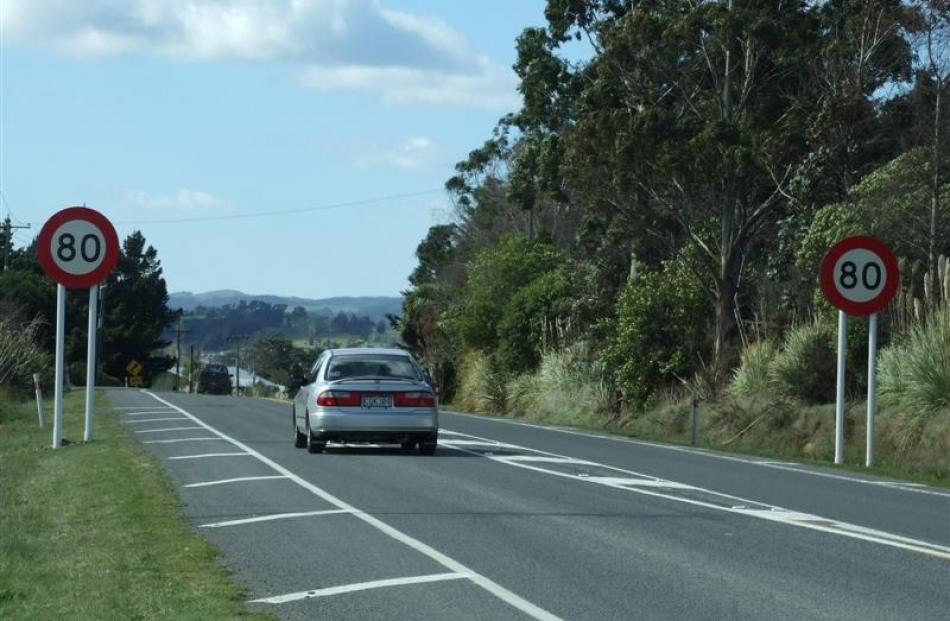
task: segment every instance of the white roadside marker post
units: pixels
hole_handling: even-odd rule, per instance
[[[41,373],[34,373],[33,378],[38,414],[38,419],[39,427],[42,428],[45,426],[41,382]]]
[[[866,446],[866,467],[871,467],[874,463],[875,435],[876,397],[876,366],[877,348],[878,314],[874,313],[869,316],[869,337],[867,415]]]
[[[845,397],[846,354],[847,344],[847,315],[843,310],[839,310],[837,372],[836,395],[835,438],[835,464],[842,464],[844,459]]]
[[[66,290],[64,285],[58,283],[57,290],[56,329],[54,379],[54,417],[52,447],[57,448],[62,447],[63,406],[64,356],[65,306]]]
[[[98,322],[97,318],[98,312],[98,296],[99,284],[94,284],[89,289],[89,304],[87,338],[87,355],[85,407],[84,441],[88,442],[93,440],[93,427],[95,402],[94,395],[96,372],[96,335]]]

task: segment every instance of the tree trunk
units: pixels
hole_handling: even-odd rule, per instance
[[[714,381],[717,386],[724,381],[732,362],[732,356],[729,346],[736,323],[735,312],[735,299],[738,291],[739,273],[739,267],[734,247],[724,258],[722,273],[717,283],[714,343]]]
[[[936,257],[937,213],[939,205],[940,183],[940,131],[942,92],[944,85],[939,73],[935,74],[936,82],[936,89],[934,119],[934,126],[932,150],[932,173],[931,206],[928,247],[928,271],[931,291],[936,282]]]

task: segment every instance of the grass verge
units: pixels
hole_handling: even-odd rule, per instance
[[[52,412],[47,407],[47,429],[38,429],[34,403],[12,403],[0,395],[0,618],[5,619],[273,619],[268,615],[253,613],[245,608],[246,594],[215,561],[216,549],[195,534],[180,512],[180,501],[153,457],[130,438],[109,410],[103,394],[98,394],[97,440],[89,444],[70,444],[59,450],[50,449]],[[64,402],[64,437],[76,443],[82,437],[83,391],[68,393]]]

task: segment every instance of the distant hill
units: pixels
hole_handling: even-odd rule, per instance
[[[323,315],[334,315],[341,312],[367,316],[375,321],[384,319],[386,314],[401,314],[403,298],[386,296],[368,297],[337,297],[321,299],[313,299],[262,294],[264,295],[250,294],[235,290],[218,290],[203,293],[175,292],[170,294],[168,306],[173,309],[181,308],[187,311],[192,310],[199,306],[209,307],[220,307],[228,305],[236,305],[242,302],[260,301],[272,304],[284,304],[291,308],[298,306],[304,307],[309,313]]]

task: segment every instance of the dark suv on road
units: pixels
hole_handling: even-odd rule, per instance
[[[197,392],[204,394],[230,394],[232,390],[231,377],[226,366],[218,364],[209,364],[204,367],[199,374]]]

